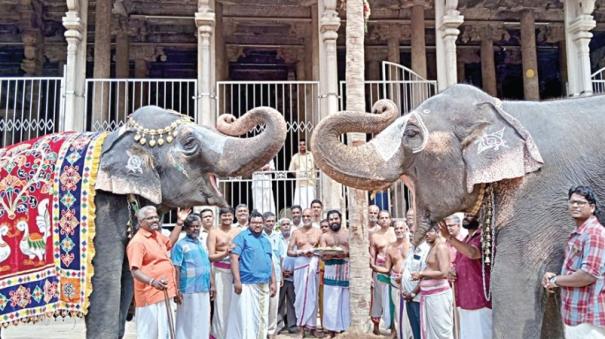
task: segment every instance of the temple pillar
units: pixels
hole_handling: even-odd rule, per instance
[[[481,63],[482,85],[484,91],[493,96],[497,96],[496,70],[495,65],[495,59],[494,54],[492,32],[491,27],[487,26],[482,32],[481,37]]]
[[[198,39],[198,59],[197,74],[198,88],[197,99],[198,117],[197,121],[206,126],[214,126],[217,118],[211,108],[212,90],[212,77],[211,39],[214,32],[215,17],[215,13],[210,7],[210,0],[199,0],[198,5],[198,12],[195,13],[195,22],[197,27]]]
[[[96,0],[95,15],[94,55],[93,76],[96,79],[109,79],[111,66],[111,42],[112,0]],[[93,108],[91,126],[93,130],[99,130],[104,129],[104,124],[109,122],[110,82],[101,81],[93,83],[92,92],[88,94],[93,96]]]
[[[115,78],[124,80],[115,83],[117,111],[117,121],[125,121],[127,116],[132,112],[130,103],[129,102],[129,86],[128,79],[130,76],[129,51],[129,44],[128,21],[128,17],[119,17],[119,27],[116,32],[115,43]]]
[[[586,94],[590,95],[593,91],[591,79],[591,74],[590,53],[589,44],[593,35],[590,31],[597,25],[592,15],[595,5],[595,0],[586,0],[580,1],[564,0],[565,24],[565,36],[567,63],[568,91],[570,96],[574,96]]]
[[[437,65],[437,76],[438,86],[440,91],[456,83],[457,83],[456,41],[460,33],[459,26],[463,23],[464,18],[457,9],[458,0],[435,0],[435,22]]]
[[[421,0],[415,0],[411,8],[411,66],[412,70],[422,78],[427,79],[427,64],[426,53],[425,30],[425,17],[424,13],[425,9],[425,2]]]
[[[526,100],[540,100],[539,85],[538,70],[535,28],[534,15],[531,10],[525,10],[521,12],[521,26],[520,30],[521,34],[521,47],[523,70],[523,75],[524,95]]]

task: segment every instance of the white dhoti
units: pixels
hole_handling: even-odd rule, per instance
[[[310,206],[311,201],[315,199],[315,186],[306,186],[300,187],[296,186],[292,205],[300,205],[303,209],[311,207]]]
[[[210,297],[208,292],[203,293],[191,293],[183,294],[183,300],[181,304],[177,305],[176,320],[176,339],[202,338],[204,339],[209,338],[210,310]]]
[[[277,330],[278,310],[279,303],[280,287],[280,283],[278,280],[275,285],[276,292],[274,296],[270,298],[269,303],[268,326],[268,335],[272,335],[276,334]]]
[[[220,338],[233,339],[266,339],[267,335],[269,307],[270,292],[269,283],[264,284],[242,284],[242,290],[241,295],[233,294],[230,307],[231,313],[228,323],[226,336]]]
[[[312,328],[316,328],[317,312],[317,280],[318,258],[314,257],[309,258],[301,256],[295,258],[293,277],[295,288],[295,300],[294,305],[296,312],[297,324],[299,327]]]
[[[460,339],[492,339],[492,310],[489,308],[483,308],[475,310],[466,310],[458,307],[457,309],[460,317]]]
[[[161,339],[168,338],[170,334],[170,330],[169,327],[165,301],[163,299],[162,301],[154,304],[135,308],[135,317],[137,336],[138,339]]]
[[[571,326],[564,324],[564,331],[566,339],[583,339],[587,338],[594,339],[605,339],[605,328],[596,326],[587,323],[583,323],[575,326]]]
[[[397,339],[407,339],[412,336],[412,332],[410,323],[408,318],[406,309],[405,300],[401,296],[400,285],[396,281],[397,276],[391,275],[392,298],[392,302],[395,308],[394,319],[394,326],[396,330],[397,334]]]
[[[391,329],[394,323],[395,307],[392,301],[392,294],[393,292],[391,287],[390,278],[388,275],[377,273],[376,276],[376,283],[374,288],[379,290],[378,294],[379,298],[377,302],[380,306],[381,314],[381,318],[383,322],[384,329]]]
[[[275,213],[275,203],[273,195],[272,184],[271,176],[266,174],[256,174],[256,173],[252,175],[252,188],[253,208],[257,210],[262,213],[269,212]]]
[[[213,267],[216,293],[214,303],[214,313],[212,321],[211,335],[218,339],[225,337],[229,315],[229,311],[231,300],[233,293],[233,277],[230,268],[230,264],[225,262],[214,262]]]
[[[420,285],[420,327],[422,339],[453,339],[453,317],[452,292],[447,280],[421,280]]]
[[[324,272],[323,309],[323,316],[322,323],[324,328],[330,331],[339,332],[346,331],[350,325],[350,315],[349,272],[349,264],[348,260],[340,259],[331,259],[325,261]]]

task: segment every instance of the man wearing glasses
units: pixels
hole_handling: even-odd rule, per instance
[[[561,314],[564,325],[565,337],[569,339],[574,338],[586,338],[601,339],[605,338],[605,229],[596,216],[597,206],[596,198],[592,188],[585,186],[579,186],[568,190],[568,206],[571,217],[575,220],[576,227],[569,236],[563,264],[560,275],[550,272],[544,274],[542,284],[550,293],[559,286],[561,290]]]
[[[312,213],[311,209],[307,208],[302,211],[303,226],[294,231],[288,246],[287,256],[295,257],[293,277],[295,289],[295,301],[294,306],[296,311],[297,325],[315,336],[318,303],[317,302],[317,279],[318,257],[313,254],[314,249],[318,246],[321,235],[320,229],[312,226]]]
[[[127,253],[131,272],[134,279],[135,317],[137,328],[137,337],[142,338],[166,338],[169,334],[169,326],[165,301],[164,289],[168,291],[168,298],[173,299],[176,295],[175,271],[168,253],[178,239],[184,221],[191,209],[179,210],[177,214],[177,223],[169,238],[160,233],[161,229],[160,219],[154,206],[144,206],[135,214],[140,228],[128,244]]]

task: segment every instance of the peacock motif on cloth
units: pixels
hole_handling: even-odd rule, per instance
[[[83,316],[87,313],[89,295],[92,291],[91,280],[93,275],[92,260],[94,253],[93,240],[95,232],[94,188],[101,150],[106,134],[65,132],[41,137],[0,149],[0,326],[35,321],[52,316]]]

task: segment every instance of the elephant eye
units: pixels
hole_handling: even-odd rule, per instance
[[[184,150],[186,154],[190,155],[194,154],[197,150],[198,146],[198,144],[197,140],[193,137],[187,137],[182,144]]]
[[[409,138],[412,138],[418,135],[420,131],[415,128],[409,128],[405,130],[404,135],[405,136]]]

